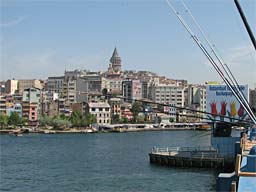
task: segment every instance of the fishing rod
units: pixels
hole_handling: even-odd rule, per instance
[[[142,99],[135,99],[127,97],[114,95],[106,93],[102,95],[108,98],[117,98],[129,101],[135,102],[148,103],[146,104],[157,105],[167,107],[173,108],[181,110],[191,111],[192,112],[205,114],[210,115],[212,115],[212,113],[204,111],[197,110],[183,107],[181,107],[169,104],[159,103],[151,101],[146,101]],[[235,120],[240,122],[244,122],[248,124],[253,124],[253,122],[247,120],[243,120],[236,118],[223,115],[219,114],[216,114],[216,117],[222,117],[223,119],[227,118],[225,119]],[[73,92],[77,92],[79,94],[90,94],[90,92],[80,91],[71,91]],[[215,119],[216,121],[220,121],[222,120],[217,120]],[[213,119],[209,119],[212,120],[214,120]]]
[[[250,38],[253,45],[256,51],[256,41],[249,25],[246,18],[240,5],[238,1],[239,0],[234,0],[234,2],[237,8],[240,15],[245,26]]]
[[[254,123],[255,125],[256,123],[256,119],[254,116],[254,114],[251,114],[249,110],[248,110],[246,106],[242,101],[240,97],[239,97],[234,89],[223,73],[220,69],[219,67],[208,52],[204,47],[203,45],[195,35],[183,19],[180,15],[171,4],[169,1],[170,0],[166,0],[166,1],[168,5],[177,17],[186,30],[191,36],[198,46],[199,47],[210,62],[220,76],[232,92],[238,100],[251,119]]]
[[[140,99],[135,99],[122,96],[114,96],[110,94],[106,94],[107,97],[117,98],[121,99],[125,99],[129,101],[145,103],[149,104],[162,106],[167,107],[183,110],[199,113],[210,115],[212,115],[212,113],[204,111],[196,110],[188,108],[175,106],[175,105],[160,103],[155,102],[151,101],[147,101]],[[240,119],[227,116],[218,114],[218,115],[215,116],[218,117],[216,116],[220,117],[227,118],[231,120],[236,120],[241,122],[245,122],[247,124],[252,124],[253,122],[245,120],[242,120]],[[215,120],[210,118],[209,118],[209,120]],[[217,121],[222,121],[220,120],[214,119]],[[179,115],[181,115],[180,113]]]
[[[230,85],[231,83],[234,87],[234,89],[244,104],[244,106],[245,104],[252,115],[253,113],[250,107],[249,103],[246,99],[242,91],[240,90],[239,85],[236,79],[228,66],[221,58],[217,53],[213,45],[208,39],[206,35],[199,24],[196,20],[195,18],[188,7],[183,0],[181,0],[181,2],[184,8],[188,14],[189,14],[192,19],[192,20],[198,29],[201,33],[203,37],[207,43],[214,55],[215,56],[222,67],[224,71],[228,77],[228,78],[231,82]]]

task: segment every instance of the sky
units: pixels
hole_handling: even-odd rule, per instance
[[[106,70],[109,64],[109,60],[116,45],[122,60],[122,69],[127,70],[148,70],[173,79],[186,79],[190,83],[202,84],[209,80],[223,82],[201,51],[186,31],[168,6],[165,0],[0,0],[0,80],[33,78],[46,79],[50,76],[58,76],[63,75],[65,70],[84,69],[93,71]],[[233,0],[184,0],[190,10],[221,57],[230,68],[240,84],[248,84],[250,88],[256,88],[256,54]],[[256,0],[239,0],[240,3],[255,36],[256,36]],[[207,48],[205,42],[189,16],[182,6],[181,2],[177,0],[170,0],[174,6],[184,18],[196,35]]]

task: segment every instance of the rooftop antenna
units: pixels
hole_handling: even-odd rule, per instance
[[[184,20],[180,15],[175,9],[169,1],[170,0],[166,0],[166,1],[168,5],[177,17],[186,30],[191,36],[198,46],[199,47],[210,62],[220,76],[226,84],[230,89],[235,96],[239,102],[243,107],[255,125],[256,123],[256,118],[253,113],[251,113],[247,106],[246,106],[237,93],[231,84],[227,79],[216,63],[208,52],[203,45],[192,31]]]

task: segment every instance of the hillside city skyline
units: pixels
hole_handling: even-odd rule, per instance
[[[111,1],[34,1],[30,0],[24,1],[11,1],[1,0],[0,35],[1,56],[0,65],[0,80],[33,78],[46,79],[50,76],[61,75],[65,70],[84,69],[94,71],[105,70],[114,47],[117,46],[123,61],[123,70],[148,70],[173,79],[186,79],[190,82],[201,84],[207,81],[221,81],[220,78],[183,28],[165,1],[135,1],[131,0]],[[185,1],[195,17],[224,60],[229,66],[240,84],[248,84],[250,88],[255,88],[256,56],[247,33],[232,1],[221,1],[216,2],[208,1]],[[256,1],[243,1],[241,4],[248,20],[249,24],[256,23],[255,9]],[[172,1],[174,5],[180,12],[201,40],[203,40],[198,31],[194,29],[192,22],[179,1]],[[252,28],[254,35],[256,29]]]

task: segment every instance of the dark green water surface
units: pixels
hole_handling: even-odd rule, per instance
[[[63,192],[81,191],[104,192],[111,192],[120,191],[124,192],[137,191],[149,192],[176,191],[215,191],[216,174],[215,170],[202,169],[162,167],[150,164],[148,154],[151,150],[153,146],[159,147],[176,146],[198,146],[200,145],[209,146],[210,142],[209,132],[191,131],[157,131],[153,132],[143,132],[92,134],[56,134],[52,135],[42,134],[28,134],[21,137],[17,137],[10,135],[0,135],[0,145],[1,149],[0,154],[0,191],[23,192],[46,192],[50,191]]]

